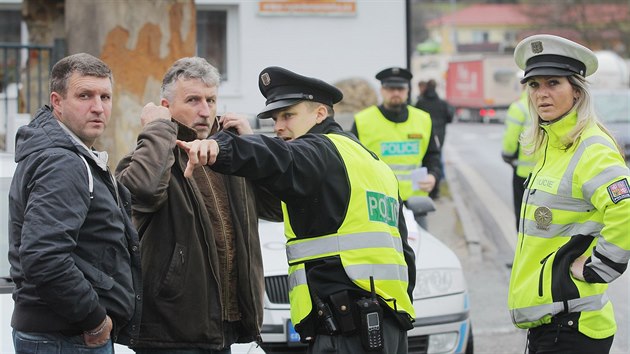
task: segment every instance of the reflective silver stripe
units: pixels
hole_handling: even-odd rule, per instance
[[[353,280],[369,280],[370,276],[374,277],[374,281],[381,280],[395,280],[408,282],[408,274],[406,266],[394,264],[358,264],[344,267],[346,274]]]
[[[612,261],[616,263],[628,263],[630,260],[630,251],[621,248],[615,244],[611,243],[607,241],[602,237],[600,237],[597,242],[596,250],[601,254]]]
[[[305,270],[304,268],[300,268],[288,275],[288,288],[289,294],[292,290],[292,289],[299,285],[306,285],[307,283],[306,279]]]
[[[587,235],[599,238],[601,229],[603,228],[603,224],[592,221],[588,221],[584,223],[575,223],[560,225],[562,224],[552,224],[548,226],[546,230],[537,228],[537,223],[533,220],[524,220],[525,234],[532,236],[545,238],[562,237],[569,237],[579,235]]]
[[[594,253],[591,257],[591,261],[588,265],[588,267],[597,273],[602,279],[604,281],[608,283],[619,277],[621,274],[614,269],[608,266],[604,263]]]
[[[628,175],[628,167],[615,165],[607,167],[596,176],[582,185],[582,193],[585,199],[590,200],[596,189],[616,178],[616,177]]]
[[[520,126],[524,126],[525,124],[525,122],[513,117],[514,116],[509,115],[506,117],[506,121],[514,124]]]
[[[547,315],[553,316],[565,310],[563,302],[554,302],[554,303],[528,307],[515,309],[511,310],[514,321],[516,324],[537,321],[539,320]],[[609,300],[608,295],[606,293],[575,299],[573,299],[568,301],[568,312],[576,312],[601,310]]]
[[[411,180],[411,175],[406,173],[405,174],[401,174],[395,173],[396,176],[399,181],[407,180]]]
[[[395,170],[404,171],[409,171],[415,169],[419,167],[419,165],[415,164],[388,164],[388,165],[392,170],[397,171]]]
[[[617,149],[609,142],[601,136],[592,136],[581,142],[578,146],[568,165],[562,178],[558,190],[558,194],[571,195],[573,178],[575,170],[580,159],[587,147],[597,144],[601,144],[607,146],[615,151]]]
[[[526,119],[523,121],[526,122],[527,120],[527,118],[529,114],[529,110],[523,102],[519,100],[517,103],[518,108],[520,109]]]
[[[548,208],[568,211],[581,212],[586,212],[594,209],[593,205],[587,201],[582,199],[574,198],[564,195],[556,195],[546,192],[542,190],[536,190],[536,204],[548,207]]]
[[[518,166],[525,166],[529,167],[530,166],[535,166],[536,163],[532,161],[528,161],[518,160],[516,164]]]
[[[508,115],[506,119],[508,121],[520,126],[524,126],[528,125],[528,123],[529,113],[527,108],[523,102],[519,100],[516,104],[520,111],[523,115],[523,119],[522,120],[512,115]]]
[[[291,242],[287,245],[286,252],[289,263],[302,259],[309,258],[313,258],[327,254],[337,254],[344,251],[374,248],[393,248],[401,254],[403,250],[401,237],[396,237],[384,232],[368,232],[366,233],[361,233],[340,235],[336,235],[306,239],[301,239],[297,241]]]
[[[569,312],[595,311],[600,310],[609,302],[609,299],[607,293],[603,293],[585,297],[574,299],[568,301]]]

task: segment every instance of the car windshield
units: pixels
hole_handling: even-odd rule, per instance
[[[617,91],[594,91],[593,94],[595,109],[600,120],[606,123],[630,123],[630,90],[621,90]]]

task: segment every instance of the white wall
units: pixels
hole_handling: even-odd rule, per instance
[[[406,67],[406,47],[405,0],[356,0],[356,12],[352,15],[262,15],[258,14],[259,0],[194,0],[197,7],[228,10],[228,60],[229,80],[223,84],[219,91],[219,114],[228,111],[255,114],[264,106],[264,99],[257,87],[258,74],[267,66],[281,66],[303,75],[316,77],[330,83],[352,77],[361,77],[371,81],[376,90],[380,83],[373,77],[379,70],[392,66]],[[19,5],[21,0],[0,0],[0,5]]]
[[[255,114],[264,106],[264,99],[258,88],[258,75],[266,66],[281,66],[300,74],[319,78],[330,83],[350,77],[361,77],[372,81],[375,88],[379,86],[374,76],[381,69],[391,66],[406,67],[405,8],[405,0],[357,0],[355,16],[294,15],[270,16],[258,15],[258,1],[223,1],[197,0],[196,5],[227,6],[237,11],[237,25],[229,27],[239,32],[233,39],[228,39],[229,44],[238,44],[236,63],[228,57],[228,65],[235,65],[239,67],[237,78],[238,82],[228,82],[219,91],[219,113],[224,110]]]

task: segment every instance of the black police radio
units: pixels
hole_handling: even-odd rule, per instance
[[[361,341],[363,348],[367,351],[378,351],[382,350],[384,346],[383,335],[383,311],[376,296],[373,277],[370,277],[371,297],[369,298],[364,298],[360,299],[356,302],[361,322],[360,332],[361,336]]]

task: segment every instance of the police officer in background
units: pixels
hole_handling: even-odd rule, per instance
[[[410,71],[399,67],[392,67],[383,70],[376,74],[376,79],[381,80],[381,87],[382,105],[373,105],[356,114],[351,130],[367,148],[375,153],[392,168],[400,183],[400,194],[403,201],[407,201],[410,196],[426,196],[433,190],[441,173],[440,164],[440,146],[434,134],[430,115],[426,112],[407,104],[409,92],[409,85],[412,75]],[[420,167],[426,167],[427,174],[417,181],[413,177]],[[425,215],[416,215],[416,221],[423,227],[427,228]]]
[[[520,142],[521,135],[531,124],[531,120],[529,113],[528,97],[524,84],[520,98],[509,106],[505,123],[505,128],[502,141],[502,159],[513,168],[512,188],[513,194],[513,204],[516,223],[516,229],[518,230],[522,200],[525,189],[525,182],[532,170],[535,163],[534,155],[526,153]],[[522,77],[522,72],[519,72],[519,81]]]
[[[532,124],[523,137],[524,145],[541,154],[528,181],[523,202],[516,250],[510,280],[508,303],[513,321],[518,328],[528,328],[528,348],[530,354],[565,353],[578,354],[609,353],[617,327],[613,307],[606,293],[608,286],[626,270],[630,254],[630,183],[630,172],[613,137],[599,121],[594,110],[586,78],[597,70],[598,60],[591,50],[564,38],[551,35],[535,35],[522,40],[514,50],[515,63],[526,72],[521,82],[527,85]]]
[[[259,89],[266,99],[266,106],[257,116],[262,119],[273,118],[277,139],[261,135],[239,136],[228,131],[219,132],[209,139],[176,143],[187,151],[190,159],[184,175],[191,176],[195,167],[208,164],[217,172],[246,177],[281,200],[287,239],[288,276],[291,320],[302,341],[309,343],[308,353],[358,353],[372,351],[390,354],[407,353],[407,330],[413,328],[414,310],[412,303],[412,293],[415,283],[415,256],[407,241],[407,234],[396,178],[391,169],[350,134],[344,132],[334,118],[333,105],[342,99],[342,92],[322,80],[303,76],[279,67],[268,67],[259,74]]]

